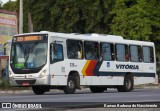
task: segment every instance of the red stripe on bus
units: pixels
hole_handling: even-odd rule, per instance
[[[87,71],[85,71],[87,76],[94,76],[94,73],[93,73],[95,66],[96,68],[97,61],[95,60],[91,60],[91,61],[88,66],[86,70]]]

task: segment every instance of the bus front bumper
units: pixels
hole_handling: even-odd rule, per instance
[[[43,77],[45,78],[10,78],[10,82],[11,86],[26,86],[39,85],[49,85],[49,83],[47,77]]]

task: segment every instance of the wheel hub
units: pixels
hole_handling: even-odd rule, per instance
[[[130,80],[127,79],[126,84],[127,88],[130,88],[131,87],[131,83]]]
[[[74,81],[70,80],[68,83],[68,87],[71,89],[73,89],[75,85],[74,86]]]

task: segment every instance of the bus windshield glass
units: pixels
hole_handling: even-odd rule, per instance
[[[44,34],[40,34],[42,35],[31,35],[17,36],[13,37],[11,50],[10,61],[11,68],[14,70],[32,70],[37,69],[42,67],[46,64],[47,60],[47,43],[48,35]]]

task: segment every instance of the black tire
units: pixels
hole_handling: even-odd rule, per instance
[[[123,90],[123,86],[118,86],[117,89],[118,92],[125,92]]]
[[[45,93],[45,91],[43,87],[39,86],[32,86],[32,88],[33,92],[37,95],[41,95]]]
[[[133,90],[133,84],[134,86],[133,80],[133,76],[131,75],[127,75],[124,80],[124,85],[122,86],[118,86],[117,89],[119,92],[131,92],[129,91]]]
[[[108,89],[104,87],[94,86],[90,86],[90,89],[92,93],[103,93],[105,91],[103,90],[107,90]]]
[[[77,87],[76,83],[76,79],[74,78],[76,77],[70,76],[68,78],[67,86],[65,86],[63,90],[64,90],[64,93],[69,94],[74,94],[76,90],[76,85]]]

